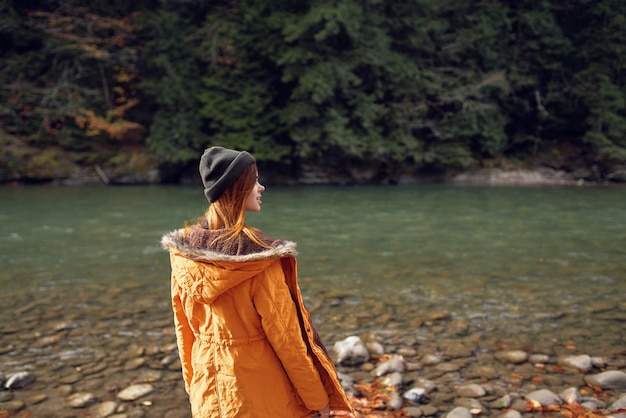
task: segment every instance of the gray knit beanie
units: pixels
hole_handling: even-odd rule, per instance
[[[204,193],[210,204],[219,199],[223,192],[235,182],[248,166],[256,162],[253,156],[245,151],[237,151],[217,146],[206,148],[200,160],[199,169],[204,187]]]

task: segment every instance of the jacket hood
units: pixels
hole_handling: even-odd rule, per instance
[[[270,249],[244,254],[231,254],[211,249],[194,246],[185,240],[185,229],[179,229],[163,235],[161,242],[162,247],[170,252],[173,274],[172,278],[196,300],[210,303],[221,294],[243,282],[259,274],[271,264],[280,258],[297,256],[296,243],[284,240],[274,240]]]

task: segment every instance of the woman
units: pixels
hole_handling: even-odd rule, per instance
[[[202,154],[199,168],[209,206],[204,216],[194,225],[166,234],[162,239],[162,246],[169,250],[172,269],[171,290],[175,326],[185,388],[189,395],[193,416],[197,418],[220,417],[288,418],[318,416],[329,417],[331,409],[353,412],[330,360],[314,329],[297,283],[296,246],[293,242],[269,238],[260,231],[244,224],[245,211],[261,211],[261,195],[265,188],[259,183],[255,159],[248,153],[213,146]]]

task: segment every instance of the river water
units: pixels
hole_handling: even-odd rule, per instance
[[[367,301],[453,304],[456,315],[509,315],[526,311],[528,307],[547,312],[561,309],[566,305],[584,308],[608,300],[624,306],[620,296],[626,294],[626,189],[622,187],[468,187],[434,186],[269,188],[263,195],[263,211],[248,215],[248,223],[261,229],[268,235],[297,241],[299,250],[299,269],[303,291],[312,303],[324,303],[324,299],[340,298],[346,307]],[[135,288],[168,290],[169,268],[167,254],[159,248],[160,235],[202,214],[206,203],[199,187],[11,187],[0,188],[0,284],[4,292],[28,292],[45,299],[49,291],[69,289],[98,292],[102,286],[131,286]],[[532,316],[519,315],[520,327],[531,326]],[[163,292],[147,293],[144,297],[160,297]]]
[[[463,347],[474,346],[474,362],[493,362],[482,354],[507,347],[555,356],[565,352],[600,356],[615,367],[626,362],[626,188],[621,186],[565,187],[495,187],[430,185],[426,186],[268,188],[263,195],[263,211],[248,215],[247,222],[270,235],[298,242],[300,285],[319,330],[327,346],[351,334],[384,336],[387,349],[404,353],[417,361],[422,354],[443,351],[446,357],[469,356],[455,351],[459,340]],[[134,369],[146,361],[155,369],[164,368],[174,343],[169,295],[169,256],[158,246],[161,235],[204,213],[206,203],[200,187],[174,186],[118,187],[31,187],[0,187],[0,373],[34,369],[38,373],[36,389],[46,393],[50,401],[32,408],[43,416],[55,416],[70,407],[56,397],[64,382],[76,382],[74,390],[100,391],[101,399],[138,378]],[[174,365],[168,378],[159,377],[162,408],[187,408],[178,370]],[[141,356],[133,366],[119,366],[133,356]],[[154,416],[165,413],[152,405]]]

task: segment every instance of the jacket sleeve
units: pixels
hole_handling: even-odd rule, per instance
[[[290,380],[307,408],[314,411],[324,408],[329,403],[329,399],[318,372],[308,352],[307,348],[299,322],[296,305],[292,299],[289,289],[285,281],[281,263],[277,261],[255,279],[252,294],[253,301],[258,312],[261,317],[262,326],[269,341],[280,360]]]
[[[189,324],[185,313],[180,291],[181,290],[177,284],[174,276],[176,272],[172,271],[172,286],[171,291],[175,330],[176,333],[179,355],[182,367],[182,373],[185,384],[185,388],[188,394],[190,393],[190,384],[192,379],[193,373],[191,358],[192,348],[194,341],[194,336]]]

